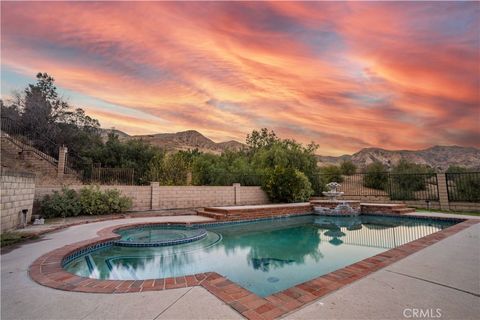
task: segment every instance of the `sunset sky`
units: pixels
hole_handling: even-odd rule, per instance
[[[281,136],[307,143],[312,140],[320,145],[319,154],[336,155],[355,152],[364,147],[380,147],[390,149],[418,149],[436,145],[480,146],[480,2],[434,3],[430,2],[362,3],[344,2],[314,3],[272,2],[210,3],[106,2],[101,3],[85,2],[13,3],[1,2],[1,87],[3,99],[32,82],[37,72],[47,72],[55,77],[59,89],[72,105],[84,108],[105,127],[113,127],[131,134],[170,132],[195,129],[216,141],[235,139],[241,142],[252,129],[268,127]]]

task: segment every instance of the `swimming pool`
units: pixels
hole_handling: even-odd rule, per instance
[[[438,231],[454,224],[450,221],[379,216],[337,217],[325,217],[313,215],[302,216],[249,222],[196,225],[192,227],[178,226],[153,226],[116,231],[122,236],[119,243],[112,243],[94,250],[88,251],[66,262],[63,268],[72,273],[81,276],[99,279],[122,280],[137,280],[174,277],[206,272],[215,271],[258,295],[264,297],[288,288]],[[120,245],[126,242],[131,242],[132,246]],[[181,242],[192,237],[193,241]],[[174,241],[166,244],[162,241]]]

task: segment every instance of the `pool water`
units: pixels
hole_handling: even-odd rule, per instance
[[[375,216],[343,217],[325,217],[309,215],[304,216],[217,226],[208,225],[195,227],[208,230],[206,236],[196,241],[160,247],[126,247],[114,245],[100,249],[76,258],[65,266],[66,270],[75,274],[98,279],[131,280],[173,277],[213,271],[222,275],[260,296],[264,297],[325,274],[448,227],[454,223],[445,221]],[[122,240],[130,238],[148,240],[148,234],[144,229],[121,230]],[[180,232],[191,228],[178,228],[178,232],[167,228],[166,235],[162,236],[157,226],[154,239],[169,239],[174,234],[186,235],[190,232]]]
[[[116,241],[116,245],[135,247],[149,247],[162,246],[175,245],[199,240],[207,236],[207,231],[200,228],[194,228],[163,226],[146,226],[132,229],[120,230],[117,232],[121,237],[120,241]]]

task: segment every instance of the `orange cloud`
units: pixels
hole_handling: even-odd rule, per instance
[[[126,2],[116,3],[64,2],[58,3],[2,2],[2,68],[24,77],[31,77],[38,71],[46,71],[55,77],[59,86],[75,93],[73,104],[88,101],[86,110],[100,119],[103,125],[138,134],[196,129],[218,141],[232,138],[241,140],[253,129],[261,127],[276,129],[280,135],[306,142],[313,140],[320,144],[322,154],[348,153],[369,146],[393,148],[421,148],[436,144],[460,144],[480,146],[478,122],[480,105],[478,61],[479,51],[479,8],[473,3],[314,3],[286,2],[190,3]]]

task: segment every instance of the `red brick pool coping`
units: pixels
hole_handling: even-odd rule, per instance
[[[196,222],[134,223],[110,227],[100,230],[97,238],[83,241],[62,247],[45,254],[33,262],[28,271],[31,278],[38,283],[48,287],[67,291],[91,293],[119,293],[157,291],[178,288],[201,286],[244,316],[249,319],[274,319],[299,308],[342,287],[366,276],[401,259],[463,230],[479,222],[479,220],[473,220],[451,219],[461,222],[445,229],[371,257],[324,275],[263,298],[243,288],[219,274],[214,272],[210,272],[171,278],[140,280],[100,280],[83,277],[67,272],[62,266],[63,259],[76,251],[104,242],[118,239],[120,236],[113,232],[121,229],[149,225],[160,225],[177,224],[181,225],[202,224],[206,222]]]

